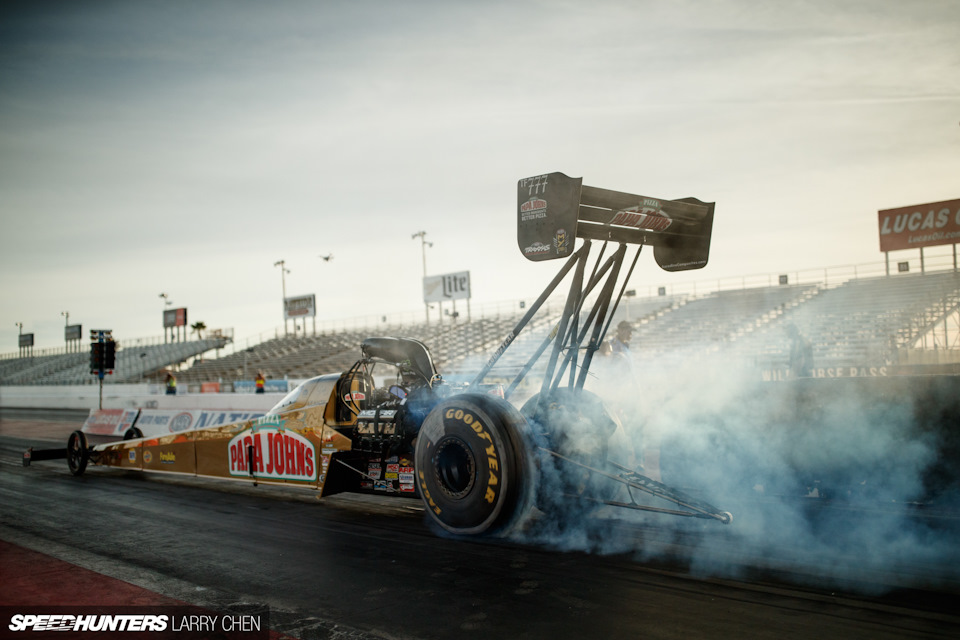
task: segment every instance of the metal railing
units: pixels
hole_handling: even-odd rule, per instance
[[[900,262],[908,262],[911,273],[957,271],[956,257],[951,254],[937,254],[891,262],[881,261],[869,263],[831,266],[822,268],[761,273],[738,276],[633,286],[637,298],[651,298],[661,295],[674,296],[687,295],[696,297],[722,291],[763,287],[779,285],[784,277],[789,285],[816,285],[833,288],[851,280],[885,276],[889,268],[891,277],[898,276],[897,267]],[[397,326],[419,325],[423,323],[423,308],[415,310],[363,315],[317,322],[315,332],[313,323],[286,334],[282,326],[239,339],[234,338],[232,329],[220,330],[233,341],[224,350],[226,354],[254,347],[269,340],[291,335],[311,336],[346,331],[356,331]],[[470,320],[522,313],[521,303],[529,305],[533,298],[496,301],[472,304],[469,313]],[[137,347],[165,344],[164,336],[119,340],[121,348]],[[32,350],[32,357],[58,355],[75,351],[75,347],[56,347]],[[467,305],[458,308],[459,318],[444,317],[441,323],[467,322]],[[0,353],[0,361],[23,357],[17,352]],[[207,336],[212,337],[214,330],[207,330]],[[554,305],[563,303],[551,301]]]

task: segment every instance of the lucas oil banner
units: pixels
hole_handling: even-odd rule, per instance
[[[878,218],[880,245],[881,252],[909,249],[940,245],[960,243],[960,199],[878,211]]]

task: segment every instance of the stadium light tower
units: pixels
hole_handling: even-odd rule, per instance
[[[427,232],[422,230],[413,234],[412,235],[412,239],[420,238],[422,245],[422,255],[423,277],[425,279],[427,274],[426,263],[426,247],[433,247],[433,243],[425,240]],[[425,310],[426,322],[429,326],[429,305],[425,300]]]
[[[280,266],[281,268],[283,310],[284,324],[284,328],[285,338],[288,334],[288,325],[286,315],[286,309],[285,304],[286,298],[285,279],[285,275],[291,271],[285,268],[285,260],[282,259],[274,263],[274,266]]]
[[[69,352],[69,342],[66,338],[66,328],[69,327],[69,311],[62,311],[60,315],[65,317],[65,352]]]
[[[170,301],[167,293],[161,292],[158,297],[162,299],[164,305],[163,309],[165,313],[167,307],[172,305],[172,301]],[[167,344],[168,328],[166,325],[166,314],[164,313],[164,343]],[[170,331],[171,337],[174,328],[170,326]]]

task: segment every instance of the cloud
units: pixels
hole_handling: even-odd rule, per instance
[[[474,271],[476,284],[474,303],[528,295],[547,276],[518,257],[513,238],[513,184],[522,177],[557,170],[584,178],[586,184],[668,198],[691,196],[718,201],[713,261],[701,275],[708,278],[878,259],[869,212],[903,203],[947,199],[958,167],[949,140],[956,133],[957,55],[949,27],[957,11],[951,3],[844,5],[820,2],[762,8],[732,0],[713,3],[488,3],[483,8],[445,3],[287,3],[282,12],[255,3],[134,5],[114,2],[80,9],[67,3],[5,8],[0,27],[0,268],[23,275],[63,264],[63,284],[76,287],[68,268],[86,261],[86,247],[97,240],[91,219],[113,231],[117,258],[101,254],[101,267],[133,290],[139,282],[125,279],[126,246],[137,245],[147,254],[182,251],[184,261],[217,251],[223,270],[240,271],[262,245],[274,256],[303,241],[350,243],[360,225],[368,232],[352,260],[355,277],[371,283],[385,270],[410,280],[401,297],[387,286],[376,292],[377,312],[419,308],[419,256],[395,253],[413,231],[426,228],[436,241],[432,269]],[[0,316],[0,343],[12,344],[12,323],[46,314],[25,299],[11,298]],[[369,312],[371,300],[358,296],[324,312],[330,319]],[[130,309],[116,322],[139,334],[153,326],[148,309]],[[235,319],[242,334],[263,331],[271,316],[255,314]],[[179,278],[172,284],[191,297],[203,297],[197,283]],[[224,282],[236,299],[250,294],[239,284]],[[786,247],[778,231],[786,227],[794,240]],[[18,240],[35,235],[44,239],[33,247]]]

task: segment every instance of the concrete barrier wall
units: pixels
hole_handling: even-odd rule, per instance
[[[179,393],[175,396],[162,393],[160,385],[152,384],[110,384],[103,387],[103,409],[151,408],[156,409],[208,409],[266,411],[278,402],[285,394],[281,393],[248,394],[190,393]],[[0,386],[0,409],[97,409],[99,402],[99,385],[64,386],[42,385],[38,386]]]

